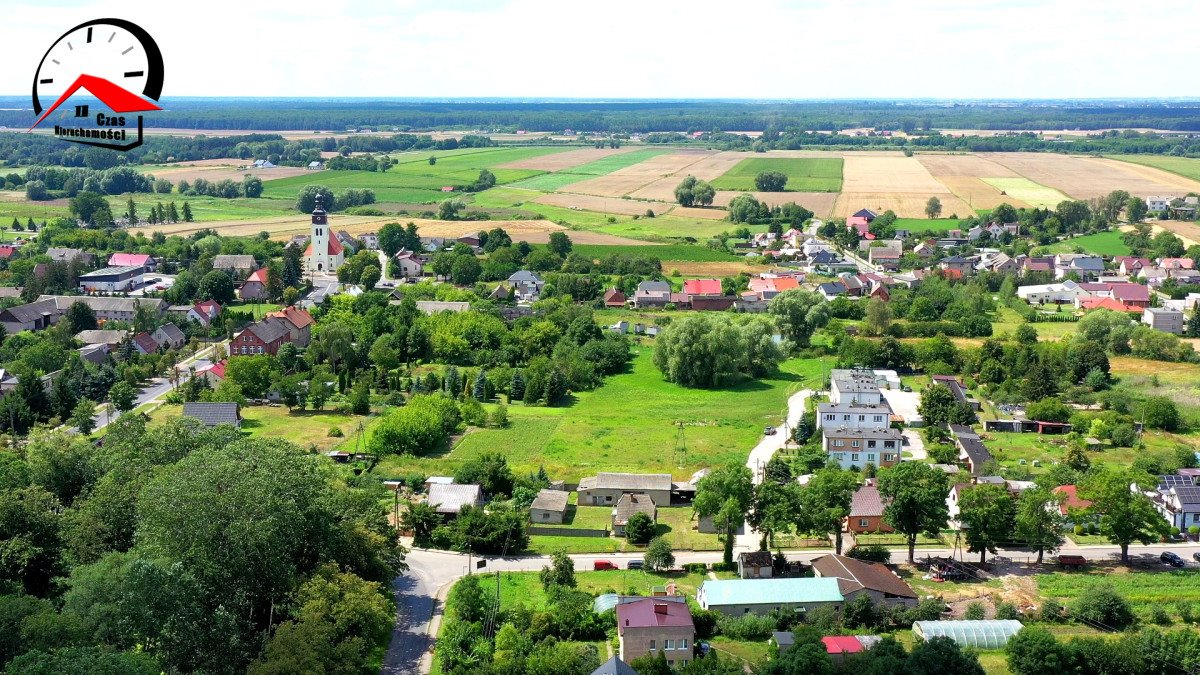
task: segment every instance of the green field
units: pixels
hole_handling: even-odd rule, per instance
[[[1035,207],[1054,208],[1060,202],[1069,200],[1070,198],[1056,189],[1039,184],[1023,177],[1006,177],[1004,178],[982,178],[982,180],[1017,200],[1023,201]]]
[[[630,152],[608,156],[582,165],[516,182],[512,186],[548,192],[552,192],[573,183],[608,174],[620,169],[635,165],[650,158],[668,152],[664,149],[641,149]]]
[[[1128,599],[1138,613],[1148,612],[1155,605],[1164,606],[1170,614],[1175,615],[1175,604],[1181,602],[1200,603],[1200,575],[1190,571],[1115,573],[1107,569],[1096,569],[1090,572],[1041,574],[1035,576],[1039,591],[1044,596],[1067,600],[1073,599],[1093,585],[1101,583],[1111,584],[1117,592]]]
[[[898,229],[906,229],[914,233],[925,232],[944,233],[953,229],[959,229],[961,220],[954,218],[926,219],[915,218],[898,218],[893,225]]]
[[[785,191],[810,192],[840,192],[842,185],[842,172],[843,160],[839,158],[751,158],[740,162],[723,175],[712,181],[713,187],[719,190],[755,191],[755,175],[767,171],[778,171],[789,176]]]
[[[526,407],[518,403],[508,407],[512,427],[503,430],[485,429],[468,434],[453,450],[436,457],[387,456],[375,471],[389,477],[414,469],[430,475],[447,475],[468,458],[490,451],[503,451],[514,471],[521,474],[544,466],[551,477],[572,482],[599,471],[662,472],[685,480],[699,468],[732,462],[744,462],[747,451],[759,440],[763,425],[777,423],[783,412],[787,395],[819,380],[823,366],[817,359],[785,361],[778,375],[760,380],[748,380],[722,390],[687,389],[665,381],[651,361],[652,349],[640,347],[629,372],[609,377],[596,391],[575,393],[570,404],[562,407]],[[686,453],[677,453],[677,421],[684,422]]]
[[[1130,255],[1131,250],[1122,239],[1122,233],[1114,230],[1068,239],[1044,248],[1048,253],[1068,253],[1079,249],[1083,252],[1107,256],[1113,256]]]
[[[731,262],[742,260],[728,253],[697,245],[677,244],[644,246],[634,245],[602,245],[578,244],[573,246],[572,251],[581,255],[594,259],[599,259],[616,254],[634,257],[653,257],[666,261]]]
[[[305,448],[313,448],[322,452],[347,443],[353,448],[355,430],[359,423],[368,418],[337,413],[331,410],[317,411],[291,411],[283,406],[246,406],[241,409],[243,420],[241,429],[250,435],[284,439]],[[154,414],[154,421],[161,422],[182,415],[182,405],[163,405]],[[330,436],[329,431],[335,427],[341,430],[346,438]]]
[[[1180,175],[1193,180],[1200,180],[1200,159],[1159,155],[1114,155],[1109,158],[1156,168]]]

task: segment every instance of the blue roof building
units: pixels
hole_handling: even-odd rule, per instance
[[[776,610],[804,612],[824,605],[839,610],[844,600],[836,578],[790,578],[782,579],[706,580],[697,591],[697,601],[703,609],[719,611],[732,617],[750,613],[764,615]]]

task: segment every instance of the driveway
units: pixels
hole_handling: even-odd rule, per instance
[[[926,461],[928,458],[921,435],[916,429],[907,428],[902,431],[905,441],[905,448],[912,456],[904,459],[908,461]]]
[[[920,419],[918,409],[920,401],[920,392],[905,392],[899,389],[885,389],[881,392],[895,415],[900,415],[908,424]]]
[[[781,426],[775,428],[777,433],[770,435],[764,435],[761,441],[751,450],[746,465],[753,472],[753,481],[756,485],[762,481],[762,475],[766,465],[777,451],[784,447],[790,439],[790,435],[805,411],[805,402],[814,392],[806,388],[794,394],[787,401],[788,409],[787,418]]]

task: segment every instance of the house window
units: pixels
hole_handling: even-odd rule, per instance
[[[664,650],[673,650],[675,647],[674,640],[670,639],[666,639],[664,642]]]
[[[874,440],[868,440],[867,447],[870,448],[875,448],[877,442]]]
[[[836,419],[836,415],[832,414],[826,414],[824,418],[828,421],[832,421]]]
[[[840,447],[844,446],[844,441],[840,439],[837,439],[833,441],[833,445],[836,447]]]
[[[895,446],[895,442],[893,441],[885,441],[884,443],[884,447],[887,448],[894,448]]]
[[[682,639],[678,641],[678,649],[688,649],[688,639]]]
[[[858,421],[861,422],[865,421],[865,415],[859,415],[858,417]]]
[[[870,462],[875,462],[876,457],[875,453],[868,453],[867,457],[867,461]]]
[[[649,643],[649,648],[650,650],[654,650],[656,646],[655,640],[650,640]]]
[[[859,520],[859,527],[861,528],[865,528],[869,527],[869,523],[868,519],[864,518],[863,518]]]
[[[843,416],[843,421],[849,421],[850,419],[850,415],[846,414],[844,415]]]
[[[542,520],[548,520],[549,514],[545,512],[544,511],[541,515]]]
[[[860,447],[861,443],[861,441],[857,440],[853,440],[852,443],[852,447],[856,448]]]
[[[883,461],[885,462],[889,462],[894,461],[895,454],[884,454],[883,457]]]
[[[851,461],[855,462],[859,461],[859,454],[857,453],[852,453],[851,457]]]
[[[607,503],[611,503],[612,501],[612,496],[610,495],[606,495],[605,498],[605,502]]]

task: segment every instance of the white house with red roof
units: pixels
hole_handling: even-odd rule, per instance
[[[207,328],[220,313],[222,308],[220,304],[214,300],[203,300],[195,303],[191,309],[187,312],[187,318],[196,321]]]
[[[265,300],[269,298],[267,289],[268,279],[268,268],[263,267],[256,270],[249,275],[246,280],[238,290],[239,297],[243,300]]]
[[[311,216],[311,233],[309,245],[305,253],[305,258],[309,271],[316,272],[335,273],[345,261],[344,248],[336,236],[332,236],[328,227],[327,213],[322,206],[322,198],[319,193],[316,198],[315,206]]]

